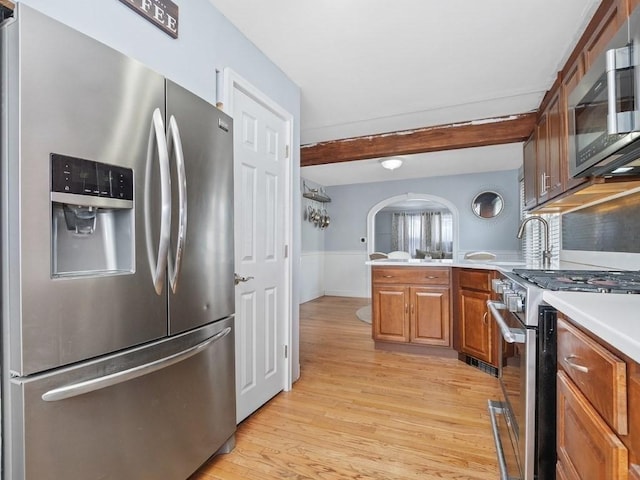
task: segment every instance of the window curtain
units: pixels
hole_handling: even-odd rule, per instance
[[[420,250],[425,252],[447,256],[452,253],[453,237],[453,218],[451,213],[445,212],[424,211],[415,213],[397,212],[392,215],[392,250],[408,251],[412,256],[416,258],[416,251]]]

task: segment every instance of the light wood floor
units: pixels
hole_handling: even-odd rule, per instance
[[[230,454],[218,456],[207,463],[189,480],[372,479],[461,479],[496,480],[499,476],[486,405],[489,398],[499,398],[499,387],[496,379],[455,359],[387,352],[374,350],[369,325],[357,319],[354,311],[368,303],[366,299],[323,297],[302,305],[300,315],[300,347],[301,377],[290,392],[283,392],[238,426],[236,447]]]

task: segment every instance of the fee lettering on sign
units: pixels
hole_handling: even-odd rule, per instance
[[[123,3],[155,25],[173,38],[178,38],[178,24],[179,10],[178,6],[170,0],[119,0]]]

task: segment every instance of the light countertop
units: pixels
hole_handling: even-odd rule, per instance
[[[588,330],[640,364],[640,295],[610,294],[579,292],[561,292],[545,290],[542,299],[566,315],[577,324]]]
[[[528,267],[526,263],[514,261],[493,261],[481,260],[483,261],[461,260],[455,261],[451,259],[379,259],[366,261],[366,265],[377,266],[390,266],[413,267],[439,267],[443,266],[464,268],[488,269],[492,270],[511,271],[512,268],[538,268],[540,267],[530,266]]]
[[[431,266],[436,267],[447,266],[451,267],[483,269],[495,270],[505,272],[510,272],[513,268],[528,269],[542,269],[541,262],[527,263],[523,261],[479,260],[469,260],[435,259],[415,259],[387,259],[367,260],[365,264],[371,266],[390,266],[413,267],[427,267]],[[565,261],[554,261],[551,265],[550,269],[575,270],[613,270],[607,268]]]

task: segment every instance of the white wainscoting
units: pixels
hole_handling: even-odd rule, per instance
[[[304,303],[324,295],[325,287],[325,253],[321,251],[315,251],[313,252],[303,252],[301,255],[301,272],[300,299],[300,303]]]
[[[324,295],[355,297],[370,297],[370,267],[364,264],[368,259],[366,252],[359,251],[323,252],[317,251],[315,252],[305,252],[301,254],[301,271],[302,283],[300,287],[300,301],[303,303]]]
[[[330,252],[325,252],[325,295],[353,297],[370,297],[370,266],[364,265],[368,258],[368,253],[361,251],[332,251]]]
[[[303,303],[325,295],[368,298],[371,294],[371,287],[370,266],[364,265],[368,258],[367,252],[357,251],[333,251],[327,252],[315,251],[301,253],[301,266],[302,280],[300,288],[300,301]],[[517,251],[493,251],[497,256],[497,260],[508,261],[517,261],[521,259],[521,253]],[[461,251],[459,255],[461,259],[466,251]]]

